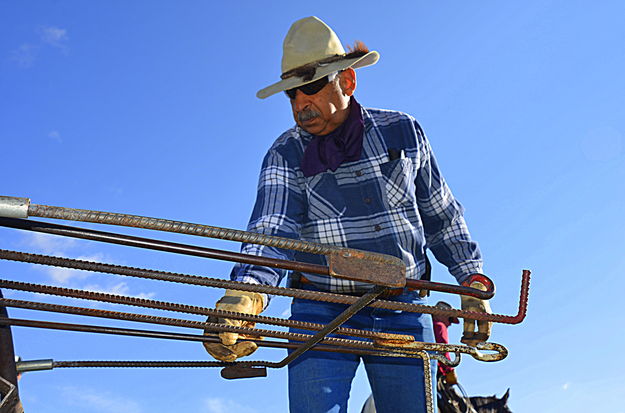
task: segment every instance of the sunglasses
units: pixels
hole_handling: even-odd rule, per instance
[[[291,99],[295,99],[297,90],[299,90],[306,95],[310,96],[315,94],[322,90],[326,85],[336,77],[337,73],[336,72],[329,75],[321,78],[315,81],[295,88],[289,89],[284,91],[287,96]]]

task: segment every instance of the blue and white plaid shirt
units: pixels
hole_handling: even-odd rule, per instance
[[[361,160],[341,164],[335,172],[328,171],[306,178],[300,167],[305,147],[313,136],[297,126],[288,130],[278,138],[265,156],[261,170],[256,201],[248,227],[248,231],[382,253],[398,257],[405,261],[407,278],[418,279],[425,273],[425,251],[427,247],[460,283],[470,275],[482,272],[482,259],[477,243],[472,241],[463,217],[463,208],[455,199],[440,172],[428,141],[420,126],[414,118],[401,112],[362,108],[365,129]],[[237,263],[231,274],[232,280],[278,286],[286,270]],[[325,257],[252,244],[243,244],[242,253],[326,265]],[[371,287],[366,284],[314,274],[304,276],[322,290],[341,293],[361,293]],[[401,154],[398,159],[389,160],[389,150]]]

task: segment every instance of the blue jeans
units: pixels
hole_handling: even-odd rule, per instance
[[[377,413],[418,413],[426,411],[423,369],[423,361],[418,358],[385,357],[314,351],[307,351],[288,365],[289,403],[291,413],[346,413],[351,384],[361,359],[364,364],[375,402]],[[366,307],[346,322],[343,326],[360,329],[413,335],[417,341],[434,342],[431,316],[427,314],[411,313]],[[326,324],[348,307],[344,305],[298,299],[294,299],[291,308],[291,319]],[[418,292],[409,291],[391,300],[421,304],[426,304],[426,299],[418,297]],[[431,368],[433,381],[435,380],[436,362],[432,361]],[[292,328],[291,332],[311,332]],[[436,399],[433,392],[434,404]]]

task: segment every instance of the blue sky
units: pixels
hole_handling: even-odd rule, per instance
[[[30,197],[34,203],[129,213],[244,229],[252,208],[261,158],[276,137],[293,123],[286,97],[278,95],[261,102],[254,93],[278,79],[282,40],[293,20],[317,14],[335,30],[345,45],[360,39],[382,55],[378,65],[359,70],[357,97],[364,106],[402,110],[415,116],[425,128],[450,187],[466,208],[466,219],[485,256],[486,271],[497,283],[494,312],[516,314],[521,269],[533,270],[528,318],[519,326],[495,325],[492,340],[508,346],[511,355],[501,363],[485,364],[465,358],[457,372],[469,394],[501,394],[511,387],[510,406],[514,412],[624,411],[619,397],[625,392],[625,363],[619,352],[624,337],[620,309],[625,282],[625,219],[625,76],[625,6],[621,1],[409,2],[316,2],[311,7],[294,2],[82,2],[78,1],[20,2],[0,0],[0,195]],[[184,411],[212,413],[286,411],[286,370],[270,371],[266,379],[223,381],[217,369],[185,370],[62,369],[26,374],[19,384],[27,412],[165,412],[173,405]],[[51,358],[58,360],[111,359],[203,360],[208,358],[199,344],[14,328],[17,353],[26,359]],[[226,278],[231,264],[0,229],[0,247]],[[199,305],[213,305],[219,291],[0,261],[1,278],[107,291]],[[237,244],[136,230],[118,231],[235,250]],[[357,412],[370,390],[361,371],[353,384],[350,412]],[[12,316],[81,322],[81,318],[9,309]],[[275,299],[267,314],[280,316],[288,313],[288,299]],[[74,301],[6,291],[7,296],[66,303]],[[435,266],[435,280],[454,282],[443,267]],[[284,354],[268,349],[257,356],[278,361]],[[459,341],[459,328],[450,331],[452,340]],[[458,307],[456,296],[446,299]]]

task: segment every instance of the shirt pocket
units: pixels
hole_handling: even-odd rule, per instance
[[[325,172],[306,178],[306,193],[308,201],[308,216],[309,220],[314,221],[340,217],[346,212],[346,203],[333,173]]]
[[[406,205],[414,205],[416,202],[416,189],[414,181],[412,160],[408,158],[402,158],[383,163],[379,165],[383,180],[385,193],[388,203],[391,208],[395,208]]]

